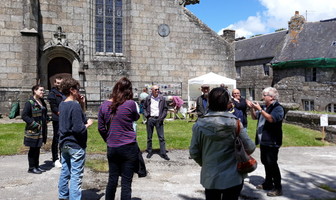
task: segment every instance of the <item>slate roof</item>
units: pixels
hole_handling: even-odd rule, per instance
[[[273,58],[272,63],[296,60],[310,59],[315,58],[336,58],[336,18],[324,20],[317,22],[306,22],[304,25],[302,30],[293,39],[293,35],[288,31],[282,31],[238,41],[235,42],[235,58],[236,62],[242,61],[255,60],[266,58]]]
[[[336,19],[330,19],[317,22],[308,22],[303,25],[303,28],[293,41],[289,33],[286,37],[286,41],[284,47],[280,53],[274,58],[272,62],[282,62],[286,61],[307,59],[318,58],[336,58]]]
[[[281,31],[269,34],[259,36],[248,39],[240,40],[235,42],[235,59],[237,63],[237,61],[258,60],[256,59],[272,58],[276,56],[277,52],[280,52],[282,47],[285,40],[286,35],[287,31],[285,30],[286,31]]]

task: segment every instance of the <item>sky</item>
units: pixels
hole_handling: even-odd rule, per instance
[[[306,22],[313,22],[327,19],[336,18],[336,0],[200,0],[199,4],[185,6],[203,22],[216,32],[221,35],[224,29],[231,29],[236,30],[236,37],[244,37],[249,38],[254,35],[271,33],[278,29],[283,28],[288,29],[288,22],[293,15],[297,11],[306,18]]]

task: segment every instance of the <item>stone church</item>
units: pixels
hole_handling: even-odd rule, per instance
[[[86,95],[88,102],[88,109],[95,110],[102,100],[107,98],[116,80],[123,76],[128,76],[133,83],[135,98],[143,87],[148,87],[154,84],[159,84],[164,94],[179,95],[185,99],[187,95],[187,80],[211,72],[231,78],[235,78],[234,48],[233,44],[234,34],[227,33],[225,38],[218,35],[191,13],[188,9],[189,4],[199,3],[199,1],[185,0],[76,0],[69,1],[57,0],[12,0],[3,2],[0,6],[1,17],[0,28],[0,113],[5,114],[9,113],[11,102],[19,100],[22,108],[23,104],[31,93],[31,87],[37,83],[42,84],[48,91],[53,85],[53,81],[56,76],[71,76],[80,81],[81,85],[81,92]]]

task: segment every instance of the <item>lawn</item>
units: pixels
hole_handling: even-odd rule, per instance
[[[283,146],[321,146],[328,145],[328,143],[321,141],[321,132],[312,130],[298,126],[289,124],[283,124],[283,129],[284,135],[283,142]],[[183,120],[176,120],[174,121],[165,121],[165,136],[167,149],[188,149],[192,133],[191,129],[194,123]],[[24,123],[14,123],[12,124],[0,124],[0,143],[1,147],[0,151],[0,155],[7,155],[20,154],[24,148],[23,141]],[[97,130],[97,121],[89,128],[88,135],[88,142],[87,153],[106,153],[106,146],[99,134]],[[142,124],[140,119],[137,126],[138,138],[138,142],[141,150],[145,150],[146,146],[146,128],[144,124]],[[256,121],[249,118],[248,133],[250,137],[254,140],[256,127]],[[153,148],[159,148],[159,142],[156,133],[153,134]],[[51,145],[49,141],[46,145]]]

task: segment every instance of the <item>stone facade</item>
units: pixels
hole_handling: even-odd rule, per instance
[[[305,68],[297,68],[295,69],[275,69],[274,78],[274,85],[278,90],[282,101],[290,103],[300,103],[300,109],[305,111],[304,105],[304,101],[314,102],[314,110],[321,111],[325,111],[328,105],[335,102],[336,96],[336,88],[335,81],[336,68],[316,68],[316,81],[305,81]]]
[[[248,99],[260,100],[262,90],[267,87],[276,87],[280,94],[280,101],[284,103],[294,103],[300,105],[299,109],[309,111],[313,110],[318,111],[327,111],[336,113],[336,103],[335,99],[336,81],[336,53],[335,49],[336,45],[335,39],[336,27],[336,19],[322,20],[318,22],[306,22],[303,16],[296,12],[288,24],[288,30],[278,32],[259,36],[253,38],[240,40],[235,42],[235,62],[237,74],[237,87],[240,88]]]
[[[272,85],[273,77],[273,70],[270,66],[268,69],[270,70],[265,73],[264,66],[268,64],[270,61],[270,59],[259,59],[261,60],[252,61],[236,62],[236,69],[240,71],[241,72],[237,72],[237,78],[236,76],[237,84],[237,88],[239,88],[241,92],[247,99],[252,100],[261,100],[262,98],[262,90],[266,87],[264,86],[268,86]]]
[[[0,11],[3,20],[0,24],[1,29],[0,36],[0,91],[1,95],[0,104],[0,113],[8,113],[10,108],[10,101],[21,100],[21,106],[31,93],[30,89],[35,83],[40,83],[49,90],[56,75],[71,76],[81,81],[82,91],[87,97],[89,105],[99,104],[102,99],[102,89],[111,88],[116,80],[123,76],[127,76],[133,81],[135,93],[147,84],[182,84],[181,93],[184,100],[187,95],[187,83],[188,79],[205,74],[211,71],[230,78],[235,78],[234,61],[234,48],[232,43],[225,40],[200,21],[177,0],[154,1],[144,0],[122,0],[122,53],[97,53],[95,45],[95,1],[87,0],[61,1],[55,0],[13,0],[1,4]],[[160,28],[165,26],[166,35],[161,35]]]

